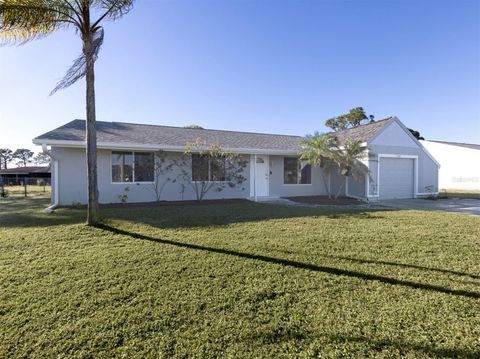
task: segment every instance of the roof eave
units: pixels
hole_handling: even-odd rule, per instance
[[[157,151],[161,150],[169,152],[184,152],[187,148],[184,146],[178,146],[155,144],[124,143],[97,142],[97,149],[126,150],[144,150]],[[266,149],[244,148],[233,148],[225,147],[225,149],[233,153],[242,154],[252,154],[275,155],[298,155],[298,150]],[[79,148],[86,148],[86,145],[85,141],[74,141],[56,140],[41,138],[35,138],[32,142],[36,145],[46,145],[56,147]]]

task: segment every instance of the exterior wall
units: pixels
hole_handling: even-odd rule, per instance
[[[369,151],[368,160],[370,172],[369,189],[369,195],[374,198],[378,196],[379,190],[378,186],[379,154],[403,155],[410,156],[418,156],[416,170],[419,172],[414,175],[418,178],[416,191],[416,195],[424,195],[430,192],[438,192],[438,166],[426,153],[423,149],[416,144],[416,146],[397,146],[388,144],[388,141],[393,139],[389,136],[383,137],[381,133],[368,147]],[[409,136],[402,130],[403,136],[408,138]],[[397,140],[396,143],[403,142],[403,140]],[[398,136],[402,136],[399,132]]]
[[[439,192],[438,173],[439,170],[437,165],[426,152],[397,122],[394,121],[376,136],[368,145],[368,164],[370,171],[370,176],[368,188],[369,198],[373,199],[378,198],[379,190],[378,186],[379,164],[379,154],[395,155],[418,156],[415,167],[416,186],[416,195],[424,195],[433,192]]]
[[[426,141],[421,141],[422,145],[431,153],[440,164],[439,175],[439,185],[440,189],[480,190],[480,150],[473,149],[452,145],[441,143]]]
[[[58,171],[58,177],[52,176],[52,203],[54,203],[57,185],[58,185],[58,204],[65,206],[76,204],[87,204],[87,196],[86,158],[84,149],[76,148],[68,148],[52,147],[52,154],[58,166],[56,170],[52,167],[52,175]],[[111,150],[98,150],[97,162],[98,168],[99,203],[117,203],[121,202],[119,197],[126,193],[129,203],[155,201],[156,197],[152,183],[111,183]],[[283,185],[283,156],[270,156],[269,163],[270,174],[269,191],[269,196],[274,197],[308,196],[313,195],[327,195],[326,189],[321,174],[322,168],[312,167],[312,183],[308,185],[304,184],[298,185]],[[173,171],[169,173],[168,178],[178,178],[175,183],[167,183],[162,193],[161,200],[173,201],[177,200],[195,200],[196,197],[190,183],[181,181],[179,168],[175,166]],[[227,186],[223,191],[219,192],[213,189],[206,194],[205,199],[242,198],[250,198],[250,166],[248,162],[242,175],[247,179],[241,185],[232,189]],[[330,180],[333,195],[342,183],[343,177],[337,174],[332,174]],[[167,155],[167,161],[180,158],[181,154],[172,152]],[[182,182],[186,188],[182,195]],[[345,195],[345,187],[339,194]],[[245,157],[249,162],[249,156]],[[129,191],[125,192],[127,186]]]
[[[86,158],[84,149],[54,147],[51,152],[58,163],[58,172],[59,204],[68,206],[74,204],[87,204]],[[99,197],[100,203],[116,203],[120,202],[119,196],[123,195],[128,186],[128,202],[150,202],[156,200],[153,184],[149,183],[111,183],[111,150],[99,150],[97,159],[98,163],[98,175]],[[207,193],[204,199],[245,198],[249,197],[249,165],[244,170],[243,175],[247,180],[242,185],[232,189],[227,186],[223,191],[219,192],[213,189]],[[173,183],[167,183],[162,193],[161,200],[196,200],[195,194],[189,183],[184,183],[186,189],[182,195],[181,179]],[[181,153],[168,153],[167,161],[180,157]],[[168,176],[174,178],[180,174],[180,169],[176,168]]]
[[[284,184],[284,169],[283,165],[285,156],[270,156],[270,172],[269,195],[273,197],[285,197],[304,196],[327,195],[327,191],[322,176],[322,168],[313,166],[312,165],[311,184]],[[330,181],[333,194],[337,191],[343,179],[339,174],[332,174]],[[345,195],[345,191],[343,188],[341,195]]]
[[[389,125],[379,132],[377,136],[369,143],[372,145],[387,145],[399,147],[406,147],[417,148],[418,144],[409,136],[397,122],[393,121]]]
[[[347,196],[354,197],[362,198],[366,198],[366,179],[364,178],[357,180],[349,176],[347,185],[348,189],[346,192],[347,192]]]

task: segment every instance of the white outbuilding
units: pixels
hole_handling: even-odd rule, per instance
[[[440,163],[439,176],[439,188],[442,190],[480,190],[480,145],[476,144],[457,143],[453,142],[435,141],[428,141],[424,140],[420,142],[434,157]]]

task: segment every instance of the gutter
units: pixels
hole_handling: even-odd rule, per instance
[[[156,144],[123,143],[105,142],[97,142],[97,149],[120,150],[148,150],[155,151],[162,150],[168,152],[184,152],[187,148],[183,146],[166,145]],[[231,153],[244,154],[277,155],[289,156],[290,155],[298,155],[298,150],[261,149],[242,148],[221,147],[225,150],[233,152]],[[37,138],[33,140],[34,144],[43,146],[42,148],[47,145],[57,147],[81,148],[85,148],[87,142],[83,141],[55,140],[42,139]],[[210,148],[208,146],[204,148],[199,148],[199,150]]]

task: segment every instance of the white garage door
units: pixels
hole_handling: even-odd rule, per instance
[[[392,158],[380,158],[379,191],[380,198],[388,199],[414,198],[414,159]]]

